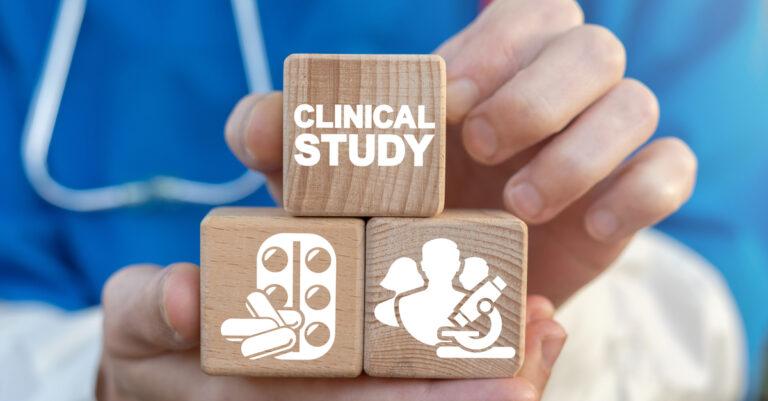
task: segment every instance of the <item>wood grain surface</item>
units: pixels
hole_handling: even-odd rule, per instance
[[[211,211],[201,224],[201,362],[203,370],[209,374],[224,375],[307,377],[353,377],[360,374],[362,367],[364,232],[364,220],[353,218],[294,218],[280,209],[268,208],[219,208]],[[257,273],[257,253],[261,245],[274,235],[282,233],[297,234],[317,234],[329,242],[336,256],[335,339],[326,354],[314,360],[281,360],[271,356],[253,360],[242,356],[241,343],[228,341],[222,336],[221,328],[224,321],[231,318],[250,318],[245,299],[258,287]],[[306,250],[281,249],[272,259],[280,265],[267,267],[278,272],[283,267],[294,270],[286,277],[294,277],[283,284],[288,290],[293,289],[294,310],[303,296],[309,303],[328,303],[328,292],[324,298],[312,297],[298,289],[299,275],[313,279],[316,268],[303,255],[298,261],[295,254],[306,255]],[[278,311],[287,300],[274,297],[269,300]],[[294,241],[292,247],[305,246]],[[305,261],[311,272],[304,268]],[[328,264],[328,260],[318,261]],[[323,291],[314,293],[322,295]]]
[[[438,55],[292,55],[286,59],[284,66],[284,123],[283,206],[292,215],[318,216],[431,216],[441,213],[444,204],[445,156],[445,63]],[[321,134],[338,132],[361,134],[360,139],[366,134],[414,134],[418,137],[428,134],[435,135],[424,156],[424,166],[414,166],[412,153],[406,151],[405,160],[399,166],[355,166],[347,158],[341,157],[339,166],[330,166],[322,163],[314,166],[301,166],[294,159],[294,140],[299,133]],[[435,129],[356,129],[317,128],[301,129],[294,123],[294,111],[299,104],[323,105],[326,112],[326,119],[333,114],[334,105],[389,105],[396,108],[402,105],[410,105],[415,115],[418,105],[426,106],[426,119],[435,123]],[[342,143],[339,152],[342,156],[348,153],[348,144]],[[357,146],[363,155],[365,141],[360,140]]]
[[[525,313],[527,246],[527,228],[522,221],[505,212],[486,210],[448,210],[439,216],[427,219],[409,218],[372,218],[366,225],[366,283],[364,369],[370,376],[428,378],[484,378],[513,376],[523,363]],[[374,315],[374,308],[383,301],[394,298],[395,292],[383,288],[381,284],[393,262],[400,257],[408,257],[421,264],[423,243],[438,238],[448,239],[457,243],[461,258],[478,257],[485,259],[489,267],[489,277],[499,276],[507,284],[496,304],[502,318],[503,330],[495,345],[514,347],[518,352],[512,359],[454,359],[438,358],[435,347],[418,341],[402,327],[402,296],[396,314],[400,328],[382,324]],[[481,333],[488,333],[489,320],[482,317],[467,326]],[[406,275],[401,274],[387,280],[403,279]],[[461,284],[454,278],[453,286],[458,289]],[[424,281],[428,282],[427,275],[420,269]]]

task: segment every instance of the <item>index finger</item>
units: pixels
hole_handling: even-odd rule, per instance
[[[530,63],[549,40],[583,23],[583,13],[575,0],[542,0],[532,1],[510,0],[498,0],[490,4],[471,25],[445,43],[437,52],[446,60],[447,70],[447,120],[451,123],[460,123],[470,110],[494,93],[501,85]]]

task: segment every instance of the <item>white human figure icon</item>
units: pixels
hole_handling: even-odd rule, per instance
[[[395,292],[395,296],[377,305],[374,309],[374,314],[377,319],[383,323],[390,326],[399,326],[396,314],[396,301],[398,296],[407,291],[424,286],[424,280],[418,270],[418,266],[414,260],[406,257],[401,257],[393,262],[381,284],[382,287]]]
[[[489,275],[489,268],[487,263],[484,259],[477,257],[469,257],[464,260],[464,265],[461,273],[459,277],[459,281],[464,289],[468,291],[472,290]]]
[[[440,328],[453,326],[449,319],[453,313],[456,305],[467,295],[453,286],[453,279],[461,267],[460,255],[456,243],[447,239],[440,238],[427,241],[422,248],[421,270],[426,277],[426,286],[421,290],[402,296],[399,300],[399,313],[403,326],[414,338],[427,345],[435,345],[440,342],[438,334]]]
[[[442,358],[513,358],[516,352],[514,348],[494,345],[502,332],[502,318],[494,304],[506,287],[506,283],[499,277],[490,279],[488,261],[478,257],[468,257],[462,262],[457,244],[449,239],[437,238],[426,242],[422,247],[420,270],[424,277],[419,272],[419,267],[413,259],[402,257],[394,261],[381,284],[385,288],[394,292],[394,296],[376,305],[373,314],[380,323],[395,327],[402,326],[412,337],[425,344],[437,347],[437,355]],[[481,333],[466,326],[482,316],[487,316],[490,321],[490,326],[486,333]],[[460,270],[458,280],[463,288],[454,288],[453,281]]]

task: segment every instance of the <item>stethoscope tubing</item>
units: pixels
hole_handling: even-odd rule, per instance
[[[223,183],[210,183],[194,181],[176,177],[159,176],[147,181],[140,181],[86,189],[76,189],[62,185],[51,176],[48,166],[48,156],[54,128],[86,7],[86,0],[61,0],[41,75],[31,101],[22,136],[21,156],[26,177],[39,196],[54,205],[67,210],[85,212],[104,210],[138,205],[157,200],[213,205],[225,204],[243,199],[264,185],[265,179],[260,173],[246,170],[241,176]],[[251,92],[263,93],[272,90],[267,57],[263,40],[256,0],[231,0],[248,85]]]

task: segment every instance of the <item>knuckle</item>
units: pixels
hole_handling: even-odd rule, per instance
[[[569,192],[569,197],[576,193],[580,192],[592,184],[595,179],[594,173],[590,167],[585,161],[583,157],[573,152],[563,152],[558,155],[556,165],[558,170],[564,172],[564,179],[560,190]]]
[[[625,79],[621,85],[621,89],[627,101],[627,112],[630,119],[640,125],[652,127],[646,132],[649,136],[655,129],[659,119],[659,105],[658,100],[654,93],[646,86],[637,80],[631,79]]]
[[[678,200],[679,196],[676,186],[665,180],[659,180],[659,177],[650,173],[646,173],[641,175],[634,184],[634,208],[636,213],[649,221],[656,221],[670,214],[676,210],[679,204]]]
[[[505,27],[499,27],[498,37],[500,37],[501,43],[500,57],[497,59],[492,57],[488,59],[491,62],[495,61],[494,63],[488,66],[488,73],[497,73],[503,71],[518,71],[521,67],[521,63],[519,53],[517,46],[519,34],[515,30]]]
[[[688,144],[676,137],[668,137],[657,140],[657,141],[666,151],[669,155],[668,157],[676,163],[676,167],[680,173],[683,173],[687,181],[694,180],[698,167],[698,160],[695,154]]]
[[[588,24],[579,28],[579,33],[587,55],[600,71],[604,71],[613,74],[623,74],[626,62],[626,56],[625,49],[622,43],[613,32],[603,26]]]
[[[567,26],[575,26],[583,24],[584,18],[584,14],[582,9],[578,3],[574,0],[540,0],[537,4],[539,5],[539,9],[544,16],[550,21],[564,21]]]
[[[490,47],[496,51],[496,56],[492,57],[481,57],[474,59],[465,67],[465,71],[469,77],[475,77],[474,82],[481,90],[488,93],[492,93],[498,86],[502,84],[510,72],[518,71],[522,66],[520,56],[519,41],[520,33],[509,24],[498,24],[490,29],[494,42]]]
[[[677,210],[681,205],[683,201],[682,190],[679,185],[672,182],[662,182],[652,186],[646,185],[648,193],[647,205],[650,213],[654,216],[659,217],[667,216]]]
[[[509,121],[514,121],[517,128],[525,138],[530,140],[559,131],[563,124],[556,118],[548,100],[540,94],[533,94],[521,88],[518,90],[511,91],[508,95],[501,115],[508,115],[511,117]]]
[[[662,138],[653,143],[659,153],[658,157],[665,159],[665,174],[662,179],[656,174],[646,173],[642,179],[641,190],[642,198],[639,203],[645,206],[649,213],[657,217],[662,217],[670,214],[677,210],[688,198],[692,191],[695,180],[697,165],[696,157],[687,144],[677,138]]]
[[[574,26],[580,25],[584,23],[584,13],[581,7],[576,0],[554,0],[554,3],[557,3],[557,9],[560,15],[565,18],[569,25]]]

